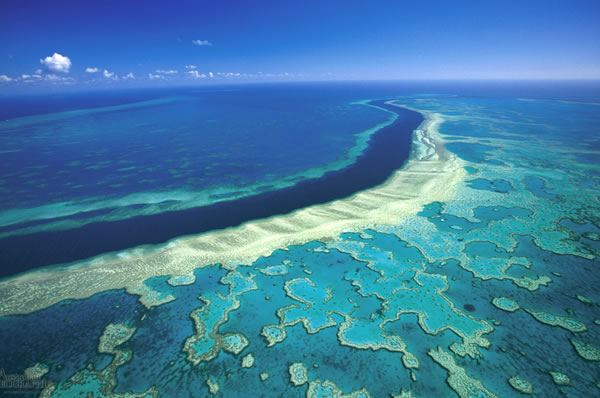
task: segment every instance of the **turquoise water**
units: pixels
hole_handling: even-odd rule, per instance
[[[597,288],[600,247],[600,121],[597,103],[523,100],[524,94],[512,97],[491,91],[487,95],[448,97],[408,95],[397,100],[398,104],[441,114],[446,120],[440,127],[452,151],[465,160],[469,171],[446,202],[433,202],[396,225],[374,225],[357,233],[345,233],[328,242],[316,241],[279,250],[248,265],[214,265],[196,269],[188,285],[172,286],[167,275],[146,280],[147,286],[175,300],[148,309],[124,291],[108,291],[83,300],[63,302],[28,315],[11,315],[0,318],[3,366],[7,374],[19,374],[37,362],[47,366],[48,391],[55,396],[72,396],[74,391],[92,391],[100,397],[128,393],[168,396],[210,395],[207,379],[218,384],[222,396],[305,396],[338,389],[345,394],[365,389],[374,398],[411,391],[414,396],[522,396],[508,381],[517,375],[531,385],[534,396],[597,396],[600,390],[600,293]],[[110,355],[95,349],[107,324],[124,324],[136,331]],[[296,387],[290,382],[289,365],[300,362],[307,368],[308,382]],[[227,346],[225,338],[242,335],[248,342],[238,351]],[[519,303],[513,312],[493,305],[495,297]],[[560,372],[570,379],[565,385],[556,384],[549,372]],[[255,364],[248,368],[241,367],[242,357],[253,355]],[[202,322],[194,321],[190,314],[200,315]]]

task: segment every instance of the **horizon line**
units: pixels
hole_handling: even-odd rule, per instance
[[[600,77],[531,78],[527,77],[510,78],[506,77],[484,77],[469,78],[457,77],[455,78],[391,78],[371,79],[367,78],[359,79],[317,79],[295,80],[269,80],[265,81],[249,80],[234,80],[204,81],[199,84],[190,84],[190,82],[180,82],[183,84],[153,85],[131,85],[118,87],[114,85],[87,87],[68,85],[20,86],[26,90],[14,90],[0,92],[0,97],[6,97],[28,95],[62,93],[74,93],[118,91],[128,91],[152,89],[159,89],[188,88],[195,89],[205,87],[257,85],[299,84],[306,83],[358,83],[362,82],[377,83],[428,83],[459,82],[472,83],[517,82],[558,83],[595,82],[600,83]]]

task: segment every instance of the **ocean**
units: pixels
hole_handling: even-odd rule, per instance
[[[89,392],[106,396],[180,396],[221,394],[225,396],[337,396],[512,396],[593,396],[600,387],[600,294],[597,289],[600,242],[600,89],[598,82],[481,82],[333,82],[233,86],[1,98],[0,147],[0,263],[0,335],[5,343],[0,350],[4,374],[37,376],[41,384],[28,393],[64,397]]]

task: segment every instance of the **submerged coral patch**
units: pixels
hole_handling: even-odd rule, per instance
[[[293,363],[289,368],[290,382],[295,386],[299,386],[305,384],[308,380],[308,371],[305,366],[301,363]]]
[[[589,361],[600,361],[600,349],[588,343],[583,343],[578,341],[574,339],[570,339],[570,340],[578,355],[585,359]]]
[[[566,386],[571,384],[571,380],[569,376],[563,373],[554,371],[549,371],[550,374],[554,383],[557,385],[562,386]]]
[[[511,299],[504,297],[494,297],[492,300],[492,304],[496,307],[502,310],[509,312],[513,312],[519,309],[520,307],[517,302]]]
[[[448,376],[447,381],[451,388],[462,398],[468,398],[473,396],[477,396],[489,398],[497,398],[497,396],[485,387],[481,381],[471,377],[466,373],[465,369],[456,364],[454,357],[449,353],[438,347],[437,350],[431,349],[428,354],[437,363],[448,371]]]
[[[582,332],[587,330],[587,327],[581,322],[575,319],[569,317],[565,317],[552,314],[545,312],[536,312],[526,309],[524,310],[532,315],[535,319],[542,323],[552,326],[558,326],[568,330],[572,332]]]
[[[532,394],[533,392],[533,386],[531,383],[519,376],[514,376],[508,379],[508,381],[511,386],[512,387],[516,390],[524,394]]]

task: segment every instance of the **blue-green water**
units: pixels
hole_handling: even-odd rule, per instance
[[[151,288],[176,300],[147,309],[124,291],[108,291],[83,300],[63,302],[31,314],[0,317],[0,332],[4,341],[1,366],[7,374],[21,374],[36,362],[47,366],[47,392],[57,396],[73,396],[74,391],[92,391],[95,396],[118,396],[127,392],[180,396],[210,396],[207,380],[219,384],[218,396],[322,396],[329,379],[344,395],[364,388],[372,398],[411,391],[415,397],[452,396],[522,396],[508,381],[516,375],[531,384],[533,396],[591,397],[600,394],[600,293],[597,288],[600,245],[600,128],[599,105],[576,88],[544,91],[524,88],[513,93],[493,87],[455,92],[461,96],[425,96],[395,87],[398,104],[441,114],[445,121],[439,126],[449,149],[465,160],[468,172],[447,202],[433,202],[394,225],[373,225],[359,233],[346,233],[326,242],[316,241],[279,250],[248,265],[222,267],[218,264],[196,269],[193,283],[176,287],[166,283],[170,276],[159,276],[144,282]],[[134,335],[115,349],[132,355],[100,353],[96,347],[108,323],[135,328]],[[371,99],[394,91],[377,86],[346,91],[345,98]],[[300,362],[307,368],[308,382],[295,387],[290,381],[289,366]],[[225,338],[242,334],[248,342],[238,353],[226,347]],[[511,311],[493,305],[494,299],[503,297],[518,303],[519,309]],[[549,372],[559,372],[569,377],[565,385],[556,384]],[[250,368],[241,367],[242,358],[251,353],[255,361]],[[195,362],[190,358],[202,355],[210,359]],[[189,315],[194,313],[201,315],[201,325]],[[191,347],[185,343],[195,336],[199,337]],[[451,91],[447,86],[431,92]]]

